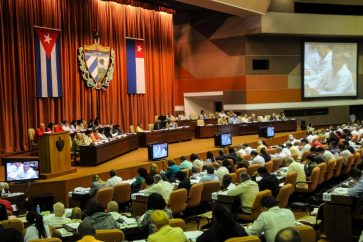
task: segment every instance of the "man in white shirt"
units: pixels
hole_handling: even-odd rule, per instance
[[[301,153],[299,149],[298,150],[299,143],[298,141],[294,143],[294,145],[291,144],[293,143],[288,143],[287,142],[286,147],[290,150],[291,156],[297,155],[298,156],[298,160],[302,159],[301,158]]]
[[[153,193],[157,193],[161,195],[164,199],[167,204],[170,197],[171,192],[173,191],[173,187],[169,182],[163,181],[160,175],[158,174],[156,175],[154,175],[154,184],[152,185],[148,188],[144,190],[144,194],[147,196],[148,196]]]
[[[191,153],[190,158],[191,163],[192,161],[193,167],[199,167],[199,168],[201,171],[204,164],[204,162],[200,159],[199,158],[196,154],[192,154]]]
[[[116,171],[112,169],[109,173],[110,177],[106,182],[106,186],[113,187],[114,187],[119,184],[121,184],[123,180],[122,179],[121,177],[117,176]]]
[[[242,211],[246,213],[251,213],[251,209],[255,200],[256,196],[259,191],[259,188],[257,183],[251,180],[249,175],[247,173],[241,172],[240,177],[241,183],[234,188],[230,190],[227,191],[227,195],[230,196],[239,196],[240,198]]]
[[[219,162],[215,162],[214,165],[215,171],[214,173],[218,178],[221,183],[223,179],[223,177],[225,174],[229,174],[229,170],[225,167],[220,165],[220,163]],[[228,160],[227,161],[228,163]]]
[[[257,164],[261,166],[264,166],[265,162],[265,160],[262,156],[258,155],[257,151],[252,151],[251,154],[252,160],[251,164]]]
[[[325,149],[321,147],[317,147],[317,152],[318,152],[320,156],[322,156],[325,161],[328,162],[331,160],[337,161],[336,160],[335,156],[328,150],[325,150]]]
[[[64,204],[60,202],[58,202],[53,205],[53,212],[55,213],[48,216],[44,219],[44,223],[50,226],[57,227],[64,225],[62,224],[70,223],[71,221],[71,219],[64,216],[65,208],[64,209]]]
[[[302,155],[307,152],[310,152],[311,146],[308,141],[307,139],[302,139],[301,141],[301,145],[302,147],[300,151]]]
[[[237,187],[236,186],[232,181],[232,177],[228,174],[225,174],[223,177],[221,186],[222,190],[226,190],[228,191],[233,189]]]
[[[23,166],[23,168],[24,172],[20,174],[20,177],[18,178],[25,179],[31,179],[38,178],[38,176],[36,172],[34,170],[29,164],[25,163]]]
[[[349,157],[353,154],[347,149],[346,148],[344,144],[338,144],[338,148],[340,152],[339,155],[340,156],[344,157],[343,158],[343,162],[344,164],[348,161]]]
[[[243,143],[243,148],[246,154],[250,154],[252,152],[252,148],[248,145],[250,144],[245,143],[244,145]]]
[[[20,162],[16,162],[14,163],[7,163],[7,175],[9,180],[11,179],[15,179],[19,178],[24,171],[23,166],[24,165]]]
[[[263,232],[266,242],[274,242],[277,233],[282,229],[289,227],[295,227],[295,217],[293,213],[290,209],[279,208],[276,200],[272,196],[268,196],[261,199],[261,205],[265,211],[260,214],[258,218],[254,221],[252,225],[247,228],[246,232],[250,235],[255,235],[260,236]]]

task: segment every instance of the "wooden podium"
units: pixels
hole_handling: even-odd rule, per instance
[[[59,176],[71,173],[76,172],[77,169],[71,167],[71,159],[70,148],[71,148],[69,132],[63,131],[64,132],[46,133],[39,139],[38,144],[38,149],[40,164],[40,174],[41,178],[50,178]]]

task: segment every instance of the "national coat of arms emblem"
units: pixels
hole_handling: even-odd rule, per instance
[[[111,81],[113,77],[114,65],[114,50],[109,47],[105,47],[96,42],[95,44],[91,45],[87,45],[79,48],[79,53],[78,57],[80,65],[79,66],[82,72],[82,76],[86,83],[88,87],[91,87],[93,89],[105,89],[109,86]]]

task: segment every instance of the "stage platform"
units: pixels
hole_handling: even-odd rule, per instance
[[[111,169],[115,169],[118,175],[124,179],[128,179],[136,176],[138,167],[144,167],[148,169],[153,162],[147,161],[147,148],[140,148],[138,149],[106,162],[94,167],[77,167],[77,172],[57,177],[44,180],[39,180],[31,183],[15,184],[11,184],[11,191],[16,192],[25,192],[29,196],[50,193],[54,195],[54,201],[60,201],[68,205],[68,192],[73,190],[76,187],[90,187],[92,176],[97,173],[101,178],[105,180],[108,178],[108,173]],[[199,154],[204,159],[206,151],[212,151],[217,152],[219,148],[214,147],[214,138],[208,139],[194,139],[191,141],[169,144],[169,158],[173,158],[179,163],[180,156],[188,156],[193,153]],[[271,139],[263,139],[268,145],[274,145],[286,142],[288,134],[292,134],[297,138],[301,138],[306,136],[306,131],[297,131],[293,132],[277,133],[275,137]],[[256,135],[247,135],[243,136],[237,136],[233,137],[233,147],[239,144],[248,143],[254,148],[257,142],[260,138]],[[166,169],[165,165],[163,161],[157,162],[159,169]],[[0,180],[4,180],[3,166],[0,166]]]

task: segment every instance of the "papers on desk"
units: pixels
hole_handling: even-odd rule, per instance
[[[332,194],[339,195],[347,195],[348,191],[349,188],[337,187],[339,188],[335,188],[332,193]]]
[[[204,233],[202,231],[198,231],[198,230],[196,231],[190,231],[184,232],[184,233],[188,240],[195,241],[196,241],[197,238],[202,234]]]
[[[90,189],[89,187],[87,188],[81,187],[77,187],[74,189],[74,193],[83,194],[89,193]]]
[[[132,193],[131,195],[131,198],[132,200],[136,200],[136,196],[146,196],[142,190],[136,193]]]
[[[61,234],[62,238],[68,237],[72,237],[73,235],[73,233],[68,231],[64,228],[58,228],[60,229],[55,229]]]
[[[63,225],[65,229],[67,229],[69,231],[73,231],[77,230],[80,224],[79,222],[76,222],[72,223],[68,223]]]
[[[200,176],[196,177],[191,177],[190,182],[192,185],[200,182],[201,178]]]
[[[123,180],[123,184],[124,183],[132,184],[136,179],[137,178],[132,178],[134,179]]]
[[[119,223],[120,227],[120,229],[133,228],[138,227],[138,224],[136,219],[134,218],[129,218],[125,216],[121,215],[120,220],[121,220],[125,221],[123,223]]]
[[[218,195],[223,195],[227,196],[227,191],[220,191],[216,192],[213,192],[212,195],[212,200],[217,200],[218,199]]]

